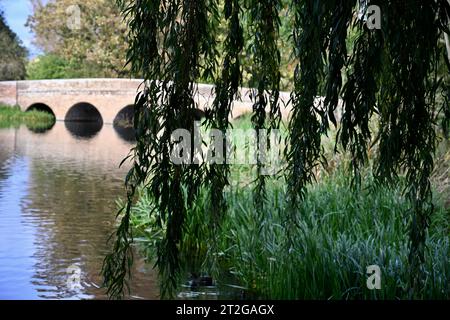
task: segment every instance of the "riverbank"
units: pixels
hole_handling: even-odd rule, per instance
[[[403,184],[402,179],[393,187],[376,184],[369,165],[363,174],[362,184],[358,190],[351,187],[351,173],[348,169],[348,159],[342,154],[329,157],[329,167],[318,173],[318,182],[308,188],[308,194],[293,218],[289,216],[288,200],[282,179],[267,184],[267,199],[263,211],[258,214],[253,205],[251,182],[254,174],[248,166],[232,166],[231,185],[225,193],[228,210],[223,219],[220,230],[213,230],[203,222],[211,220],[210,207],[207,191],[203,190],[186,215],[186,228],[180,249],[185,277],[179,280],[180,284],[192,274],[210,274],[224,287],[234,288],[241,287],[246,297],[255,298],[282,299],[408,299],[407,285],[408,281],[409,228],[411,223],[410,204],[402,194]],[[448,148],[444,146],[436,159],[438,176],[432,178],[435,189],[435,209],[428,232],[425,271],[426,276],[422,299],[449,299],[450,293],[450,211],[446,205],[448,190],[445,183],[449,165],[441,165],[439,159],[448,154]],[[156,249],[162,235],[152,208],[152,200],[143,189],[132,213],[131,220],[136,241],[151,261],[156,257]],[[367,266],[378,265],[381,272],[381,289],[371,291],[367,286]],[[250,126],[249,119],[244,119],[234,127],[245,128]],[[325,142],[326,152],[331,152],[334,144]],[[235,279],[229,282],[222,279]],[[290,231],[291,237],[286,236]]]
[[[22,124],[28,125],[27,126],[32,129],[44,129],[50,127],[54,124],[55,120],[53,115],[44,111],[32,110],[26,112],[22,111],[18,106],[12,106],[0,105],[0,128],[11,127],[16,127]]]
[[[200,223],[210,218],[206,209],[208,200],[205,192],[187,214],[187,226],[183,248],[186,273],[203,271],[214,275],[215,279],[229,278],[230,274],[236,279],[237,283],[226,283],[221,285],[236,285],[244,287],[247,296],[259,298],[284,299],[407,299],[409,294],[405,291],[408,278],[408,231],[411,220],[408,214],[409,203],[401,194],[401,185],[394,189],[377,186],[368,176],[362,189],[358,191],[350,189],[350,177],[343,175],[336,175],[326,178],[310,188],[307,199],[301,206],[297,215],[298,221],[290,221],[286,225],[287,201],[283,188],[274,186],[268,189],[266,205],[262,214],[258,215],[253,207],[252,194],[248,188],[227,192],[226,197],[230,205],[219,232],[213,234]],[[424,288],[423,299],[448,299],[450,295],[450,212],[444,208],[440,202],[436,202],[436,209],[431,221],[427,243],[428,248],[425,268],[427,276]],[[160,238],[154,217],[148,215],[152,200],[143,194],[133,213],[133,228],[136,236],[149,257],[154,257],[156,245]],[[382,285],[380,290],[369,290],[366,285],[367,269],[369,265],[377,265],[381,268]],[[286,234],[291,227],[294,232],[289,244]]]

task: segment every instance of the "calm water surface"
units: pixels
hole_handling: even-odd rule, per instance
[[[129,133],[115,130],[112,126],[103,125],[57,122],[50,130],[43,132],[34,132],[25,127],[0,129],[0,299],[105,299],[105,289],[98,288],[101,283],[100,271],[103,259],[109,248],[107,240],[114,229],[115,214],[117,210],[115,202],[119,196],[124,196],[123,179],[127,168],[119,169],[118,165],[133,145],[125,139]],[[155,272],[136,256],[130,298],[158,299],[158,287]],[[80,286],[75,288],[68,285],[70,266],[76,266],[81,272]]]

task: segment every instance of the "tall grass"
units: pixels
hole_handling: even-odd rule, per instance
[[[41,111],[33,110],[23,112],[19,107],[15,106],[10,106],[0,105],[0,128],[11,127],[17,127],[21,125],[21,124],[25,124],[33,129],[39,129],[51,126],[54,123],[55,119],[53,115],[49,113]]]
[[[231,284],[244,287],[247,296],[257,298],[284,299],[404,299],[409,298],[406,288],[408,277],[408,232],[411,221],[410,204],[402,195],[402,180],[395,186],[376,185],[369,166],[365,171],[363,182],[359,189],[351,188],[351,178],[344,155],[330,157],[333,161],[326,170],[318,173],[319,182],[309,187],[308,194],[297,215],[298,220],[288,222],[296,225],[296,232],[290,240],[286,236],[287,197],[283,179],[272,182],[267,188],[267,199],[263,214],[257,214],[253,204],[251,179],[253,175],[251,166],[232,166],[232,185],[224,191],[229,207],[219,231],[213,231],[204,223],[212,215],[204,208],[209,208],[207,192],[203,192],[188,213],[182,248],[184,267],[187,273],[204,271],[213,274],[219,283],[226,284],[231,273],[235,282]],[[445,208],[442,191],[436,189],[435,212],[432,218],[427,243],[426,276],[422,297],[426,299],[450,299],[450,210]],[[144,190],[133,211],[132,222],[136,236],[149,257],[154,258],[155,249],[162,236],[163,229],[156,227],[156,221],[151,212],[152,202]],[[381,269],[381,290],[368,290],[366,283],[368,278],[367,269],[369,265],[378,265]],[[246,128],[248,119],[244,118],[234,127]]]
[[[406,291],[408,248],[409,203],[401,196],[400,187],[392,189],[381,186],[376,187],[372,181],[366,181],[365,188],[358,192],[348,187],[351,179],[341,174],[322,179],[317,185],[311,187],[307,198],[300,208],[297,234],[288,244],[283,220],[286,207],[285,191],[277,187],[269,188],[264,217],[262,221],[254,210],[251,191],[247,189],[231,189],[226,194],[230,206],[220,232],[212,236],[203,223],[209,214],[205,211],[207,198],[204,194],[189,214],[183,250],[185,254],[186,271],[212,271],[218,280],[230,273],[234,275],[238,285],[245,287],[248,295],[258,298],[283,299],[395,299],[408,298]],[[422,296],[427,299],[450,298],[450,212],[438,203],[429,232],[426,271],[427,277]],[[155,228],[148,209],[152,202],[144,194],[134,210],[133,224],[139,239],[144,240],[147,254],[153,253],[161,231]],[[381,290],[369,290],[366,285],[367,277],[366,270],[369,265],[378,265],[381,269]]]
[[[233,204],[224,223],[220,255],[226,267],[257,297],[281,299],[368,299],[373,298],[384,299],[407,298],[405,287],[407,278],[408,236],[407,232],[410,221],[408,211],[409,204],[400,195],[400,191],[366,184],[367,189],[356,192],[349,187],[349,178],[339,175],[324,179],[315,186],[311,187],[307,198],[300,208],[298,232],[290,244],[286,243],[283,221],[286,203],[284,190],[270,189],[264,220],[259,222],[248,198],[251,193],[239,190],[230,195]],[[428,238],[427,277],[423,298],[450,298],[450,243],[449,235],[450,217],[449,212],[438,206]],[[373,291],[368,290],[366,284],[366,267],[374,264],[379,265],[382,271],[382,289]]]

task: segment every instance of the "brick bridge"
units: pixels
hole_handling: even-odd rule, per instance
[[[0,82],[0,103],[11,105],[18,105],[24,111],[35,109],[48,111],[55,115],[56,120],[63,121],[96,121],[108,124],[112,124],[119,119],[132,115],[132,110],[135,97],[142,80],[134,79],[69,79],[67,80],[43,80],[21,81],[10,81]],[[242,89],[240,100],[234,102],[232,117],[236,118],[243,114],[252,110],[252,105],[248,89]],[[196,100],[201,111],[213,101],[212,86],[200,84]],[[289,97],[289,93],[280,93],[281,99],[286,103]],[[285,119],[288,114],[288,109],[283,107],[282,112]]]

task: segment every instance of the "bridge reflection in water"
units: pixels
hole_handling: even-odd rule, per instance
[[[114,230],[117,198],[125,195],[123,181],[129,165],[118,169],[119,163],[128,153],[133,144],[122,139],[112,125],[104,124],[99,130],[90,123],[57,121],[52,128],[44,132],[36,133],[23,126],[19,128],[0,129],[0,299],[106,299],[105,290],[98,287],[103,282],[99,274],[105,254],[110,250],[106,240]],[[151,264],[145,264],[137,254],[130,287],[132,296],[142,298],[158,298],[158,284]],[[81,269],[81,287],[71,290],[67,285],[68,274],[66,269],[73,265]]]

